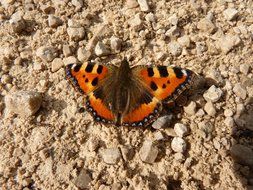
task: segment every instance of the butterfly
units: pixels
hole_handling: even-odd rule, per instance
[[[130,67],[129,63],[125,58],[120,64],[120,66],[110,65],[108,66],[100,64],[88,62],[81,64],[70,64],[66,66],[66,76],[75,89],[85,96],[86,102],[86,110],[93,116],[94,120],[103,123],[127,126],[146,126],[155,121],[161,112],[163,105],[176,99],[180,94],[191,86],[195,74],[193,71],[186,69],[181,69],[180,67],[166,66],[138,66]]]

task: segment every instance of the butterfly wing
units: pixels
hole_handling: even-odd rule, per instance
[[[96,121],[100,121],[106,123],[112,123],[114,120],[114,116],[113,114],[104,103],[102,97],[100,97],[98,91],[100,90],[101,91],[103,85],[103,81],[107,78],[110,71],[110,68],[107,67],[103,65],[90,63],[86,62],[87,63],[79,64],[70,64],[66,66],[66,74],[67,78],[74,87],[77,90],[83,94],[86,95],[86,110],[91,113],[91,114]]]
[[[153,95],[159,100],[164,102],[168,102],[172,100],[174,100],[184,91],[189,88],[193,80],[195,74],[190,70],[186,69],[183,69],[179,67],[155,66],[157,67],[138,67],[140,66],[133,68],[133,71],[137,77],[139,77],[145,84]]]

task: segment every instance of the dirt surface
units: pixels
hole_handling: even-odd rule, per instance
[[[253,189],[253,98],[253,0],[208,0],[172,1],[130,0],[123,1],[95,0],[24,0],[20,1],[8,0],[0,0],[0,159],[0,189],[100,189],[183,189],[187,190],[204,189]],[[94,122],[90,115],[83,108],[83,97],[71,87],[65,77],[64,65],[83,62],[87,60],[105,64],[118,64],[126,55],[133,65],[147,65],[151,64],[174,65],[191,69],[200,76],[199,88],[184,98],[183,107],[180,112],[168,113],[156,126],[145,128],[105,126]]]

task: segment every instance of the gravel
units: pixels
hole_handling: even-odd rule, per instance
[[[233,89],[233,91],[236,95],[237,96],[243,99],[246,99],[247,95],[247,92],[245,88],[239,83],[235,84],[235,85]]]
[[[180,123],[176,123],[174,126],[175,133],[180,137],[181,137],[185,136],[188,132],[188,129],[186,125]]]
[[[214,103],[215,102],[219,101],[223,93],[221,89],[216,87],[216,86],[212,85],[203,95],[203,97],[204,97],[206,101],[210,101]]]
[[[118,148],[106,148],[108,149],[104,149],[102,152],[102,157],[105,163],[110,164],[117,164],[119,161],[121,157],[121,156],[120,152]]]
[[[154,163],[155,160],[158,154],[158,148],[154,145],[152,141],[148,140],[145,140],[139,152],[140,158],[143,162],[150,163],[150,164]]]
[[[173,151],[180,153],[182,153],[186,151],[187,145],[185,141],[185,140],[180,137],[174,137],[171,143],[171,147]]]
[[[164,115],[166,116],[159,117],[152,125],[153,128],[156,129],[160,129],[170,125],[172,119],[172,115]]]

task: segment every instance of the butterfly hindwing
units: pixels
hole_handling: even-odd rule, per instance
[[[103,78],[105,78],[108,72],[108,68],[105,66],[99,64],[95,64],[86,62],[82,64],[70,64],[66,66],[66,75],[67,77],[70,81],[73,86],[80,92],[84,94],[87,94],[95,89]]]
[[[194,75],[194,73],[190,70],[186,69],[182,69],[179,67],[155,66],[157,67],[138,67],[134,68],[134,71],[137,76],[140,77],[149,88],[153,95],[159,100],[165,102],[170,100],[174,100],[185,90],[189,87],[191,82]]]

